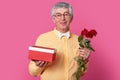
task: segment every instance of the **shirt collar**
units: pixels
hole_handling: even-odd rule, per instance
[[[67,33],[62,33],[55,29],[54,28],[55,35],[56,33],[58,37],[61,38],[64,36],[66,36],[68,39],[70,36],[70,31],[66,32]]]

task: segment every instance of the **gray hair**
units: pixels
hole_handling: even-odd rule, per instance
[[[52,8],[51,11],[52,18],[55,14],[54,10],[58,8],[68,8],[71,18],[73,17],[73,10],[71,5],[65,2],[60,2],[56,3]]]

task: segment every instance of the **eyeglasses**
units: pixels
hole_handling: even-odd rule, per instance
[[[67,12],[63,14],[59,13],[56,13],[54,16],[59,19],[63,17],[62,16],[65,18],[71,17],[69,16],[71,15]]]

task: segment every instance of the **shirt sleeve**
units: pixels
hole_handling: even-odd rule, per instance
[[[43,71],[45,67],[40,67],[36,66],[35,62],[34,61],[30,61],[29,66],[29,73],[33,76],[40,76],[38,75],[42,74]]]
[[[29,64],[29,73],[33,76],[37,76],[41,75],[45,68],[46,67],[42,67],[36,66],[35,62],[31,60]],[[44,40],[45,41],[43,37],[39,36],[36,41],[35,44],[35,46],[44,46],[44,42],[45,44]]]

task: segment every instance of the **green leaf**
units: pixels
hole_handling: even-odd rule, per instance
[[[87,48],[91,45],[89,43],[85,43],[86,48]]]
[[[81,66],[79,66],[76,73],[76,80],[80,80],[81,70]]]
[[[86,39],[85,38],[85,43],[90,43],[90,40]]]
[[[78,38],[79,43],[82,39],[83,41],[83,35],[80,35]]]
[[[80,47],[84,48],[84,45],[83,44],[79,44]]]
[[[87,47],[85,46],[86,42],[84,39],[79,43],[84,47],[82,48]]]
[[[73,59],[76,61],[80,60],[79,59],[77,56]]]
[[[88,49],[94,51],[95,51],[92,47],[88,46],[87,47]]]

